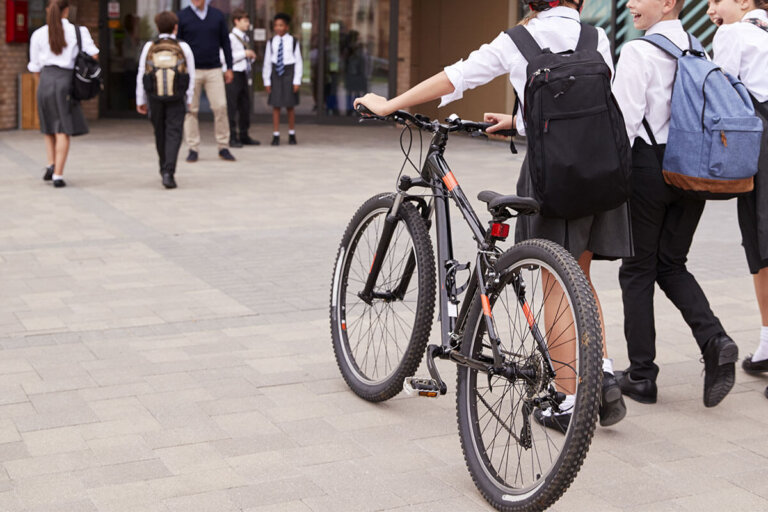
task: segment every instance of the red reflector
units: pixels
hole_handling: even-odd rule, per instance
[[[491,229],[491,233],[492,237],[500,239],[506,239],[509,233],[510,226],[508,224],[500,223],[493,223]]]

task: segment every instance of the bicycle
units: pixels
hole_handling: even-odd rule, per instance
[[[481,136],[491,124],[465,121],[451,115],[443,124],[402,110],[382,118],[361,107],[364,118],[404,124],[403,133],[413,127],[433,135],[421,169],[410,158],[410,147],[401,146],[406,157],[393,193],[376,194],[356,211],[345,231],[337,255],[331,288],[330,318],[334,352],[342,376],[355,394],[374,403],[392,398],[402,390],[417,396],[437,398],[448,391],[435,363],[436,357],[457,364],[457,423],[466,465],[478,490],[491,505],[501,511],[542,510],[557,501],[573,481],[584,460],[595,429],[601,381],[602,334],[592,290],[576,261],[565,249],[550,241],[532,238],[503,251],[497,245],[509,234],[508,218],[536,213],[539,205],[534,199],[483,191],[478,196],[493,217],[485,229],[443,157],[449,134],[459,131]],[[478,248],[474,266],[454,260],[449,210],[451,199],[468,224]],[[544,411],[559,412],[569,394],[575,394],[570,425],[561,432],[544,427],[540,417]],[[427,345],[437,294],[442,343]],[[429,378],[413,378],[425,352]],[[408,161],[420,174],[415,178],[402,174]],[[436,259],[429,232],[434,221],[437,243]],[[459,285],[459,272],[470,273]],[[411,189],[424,189],[424,194],[411,194]]]

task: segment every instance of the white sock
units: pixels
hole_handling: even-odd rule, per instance
[[[278,131],[274,132],[273,131],[273,136],[278,137],[280,136],[280,132]]]
[[[54,174],[52,178],[55,181],[62,180],[63,178],[63,176],[61,175]]]
[[[567,395],[563,402],[559,406],[560,412],[554,413],[555,415],[566,414],[570,414],[572,409],[575,404],[575,395]],[[551,406],[541,412],[545,416],[550,416],[553,414]]]
[[[295,130],[291,129],[290,131],[289,129],[289,135],[295,135]]]
[[[603,358],[603,372],[611,374],[614,374],[613,363],[613,359],[609,358]]]
[[[752,357],[752,361],[756,362],[768,359],[768,326],[761,326],[760,342],[759,346],[755,352]]]

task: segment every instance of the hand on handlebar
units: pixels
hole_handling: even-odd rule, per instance
[[[383,117],[390,114],[396,110],[391,108],[387,99],[373,93],[369,93],[364,96],[356,99],[354,102],[355,109],[357,110],[358,105],[362,105],[375,114]]]
[[[489,122],[494,123],[494,125],[486,129],[486,133],[494,133],[503,130],[510,130],[514,128],[515,124],[515,119],[512,115],[496,113],[484,113],[484,122]]]

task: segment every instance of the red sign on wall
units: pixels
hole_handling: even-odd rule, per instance
[[[28,5],[26,0],[6,0],[6,43],[24,43],[28,42]]]

